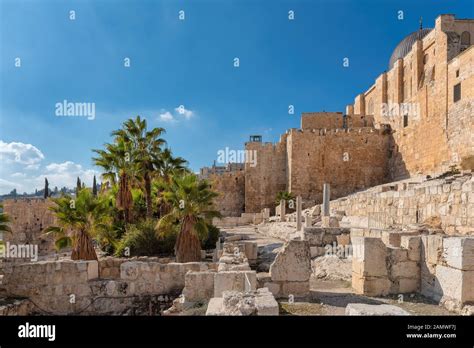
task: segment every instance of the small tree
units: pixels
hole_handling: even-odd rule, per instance
[[[97,196],[97,189],[96,176],[94,175],[93,179],[93,183],[92,192],[95,197]]]
[[[208,182],[198,180],[197,176],[193,174],[187,174],[187,175],[172,177],[170,183],[167,188],[163,193],[164,200],[172,206],[171,211],[160,219],[157,226],[157,230],[179,221],[180,223],[180,231],[178,235],[175,247],[176,262],[191,262],[200,261],[201,257],[201,240],[207,238],[208,234],[208,229],[213,217],[220,217],[220,213],[213,208],[213,200],[219,194],[211,190]]]
[[[49,196],[49,184],[47,178],[45,178],[44,196],[44,197],[46,200]]]
[[[56,204],[49,209],[55,213],[58,222],[58,226],[51,226],[46,229],[46,234],[53,234],[56,238],[55,244],[57,249],[72,246],[71,260],[97,260],[97,256],[92,243],[92,238],[99,229],[103,229],[110,225],[110,206],[108,200],[94,197],[89,189],[81,189],[77,196],[73,198],[68,195],[66,195],[52,200]]]

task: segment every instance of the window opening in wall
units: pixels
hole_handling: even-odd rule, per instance
[[[457,83],[453,88],[453,101],[456,102],[460,100],[461,98],[461,83]]]
[[[403,127],[407,127],[408,125],[408,114],[405,114],[403,117]]]

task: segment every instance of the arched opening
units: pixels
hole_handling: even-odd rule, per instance
[[[464,31],[461,35],[461,45],[464,46],[469,46],[470,44],[470,33],[468,31]]]

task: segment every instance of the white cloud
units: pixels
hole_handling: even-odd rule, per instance
[[[11,173],[11,177],[20,178],[25,178],[27,175],[24,173],[17,172],[12,174]]]
[[[160,114],[159,117],[161,121],[166,122],[171,122],[175,121],[174,116],[168,111],[165,112]]]
[[[3,193],[8,193],[12,191],[12,190],[16,188],[19,193],[23,191],[23,185],[22,185],[18,183],[5,180],[0,178],[0,192]]]
[[[32,145],[19,142],[13,142],[7,143],[0,140],[0,160],[4,161],[8,163],[16,163],[25,165],[29,166],[36,165],[44,159],[44,155],[39,149]]]
[[[177,113],[182,116],[187,120],[191,119],[195,114],[194,111],[186,109],[182,104],[174,109],[176,113]]]
[[[64,186],[71,188],[75,187],[77,178],[78,176],[86,186],[91,186],[93,181],[93,177],[95,174],[99,178],[99,173],[91,169],[84,169],[82,166],[71,161],[67,161],[62,163],[52,163],[46,166],[44,172],[36,177],[34,181],[36,186],[41,187],[44,183],[45,176],[48,180],[50,187],[56,187],[60,188]]]

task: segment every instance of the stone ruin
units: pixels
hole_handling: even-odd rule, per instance
[[[351,283],[354,294],[369,297],[398,296],[419,294],[456,313],[472,315],[474,300],[474,223],[474,184],[472,175],[459,174],[450,177],[416,182],[410,180],[372,188],[341,199],[329,200],[329,188],[323,189],[328,195],[323,204],[303,209],[302,199],[298,197],[295,211],[287,214],[283,202],[272,217],[269,210],[261,211],[262,221],[248,225],[260,234],[283,241],[283,246],[275,250],[274,257],[264,266],[257,241],[250,239],[244,234],[229,234],[223,231],[212,256],[212,262],[176,263],[171,259],[149,257],[131,258],[102,258],[98,261],[74,261],[54,258],[36,262],[4,262],[0,270],[3,274],[0,295],[13,301],[0,301],[0,314],[69,314],[82,315],[99,314],[122,315],[277,315],[280,309],[279,302],[295,298],[301,301],[311,300],[312,294],[310,280],[321,264],[313,261],[324,259],[330,251],[351,263]],[[346,315],[387,314],[403,314],[398,309],[369,304],[351,303],[346,308]],[[18,218],[15,223],[20,226],[23,222]],[[39,210],[35,215],[43,216]]]

